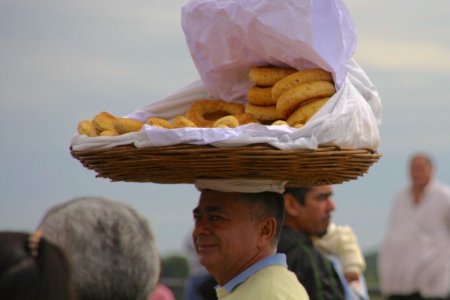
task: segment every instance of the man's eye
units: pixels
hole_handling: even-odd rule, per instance
[[[222,219],[220,216],[211,216],[210,219],[212,221],[218,221]]]

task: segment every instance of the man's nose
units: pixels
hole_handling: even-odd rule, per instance
[[[206,235],[210,233],[210,227],[208,222],[204,220],[198,220],[195,222],[194,231],[194,235],[206,234]]]
[[[334,201],[330,198],[328,202],[328,206],[327,207],[328,211],[330,211],[330,212],[335,210],[336,208]]]

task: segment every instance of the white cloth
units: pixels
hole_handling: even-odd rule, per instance
[[[283,193],[285,188],[286,181],[275,180],[255,179],[196,179],[195,184],[196,188],[200,191],[205,189],[209,189],[224,192],[256,193],[269,191],[272,192]]]
[[[418,205],[414,205],[410,188],[405,188],[396,195],[389,228],[379,253],[378,266],[381,288],[384,295],[395,294],[407,294],[419,292],[425,297],[444,297],[449,295],[450,291],[450,187],[433,180],[425,189],[424,197]]]

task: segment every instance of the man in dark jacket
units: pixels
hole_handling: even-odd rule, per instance
[[[286,216],[285,225],[282,232],[278,247],[278,252],[285,253],[287,257],[288,268],[296,274],[299,280],[305,288],[311,300],[318,300],[327,299],[334,300],[345,299],[343,286],[338,274],[330,261],[315,248],[311,238],[314,236],[323,236],[327,231],[328,226],[331,221],[331,212],[335,209],[335,205],[331,198],[332,194],[332,187],[329,185],[304,188],[286,189],[284,196],[285,202]]]

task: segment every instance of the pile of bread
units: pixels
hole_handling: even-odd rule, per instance
[[[93,119],[81,121],[78,125],[79,134],[90,136],[113,136],[141,130],[143,124],[171,129],[183,127],[207,127],[218,128],[225,127],[232,128],[251,123],[260,123],[266,125],[286,125],[297,128],[302,127],[326,102],[336,91],[331,74],[319,68],[313,69],[300,70],[270,66],[251,67],[249,74],[249,78],[253,85],[247,92],[247,104],[232,103],[221,100],[201,99],[192,103],[185,114],[177,116],[170,120],[159,118],[149,118],[145,123],[133,119],[116,117],[107,112],[102,112],[96,115]]]

